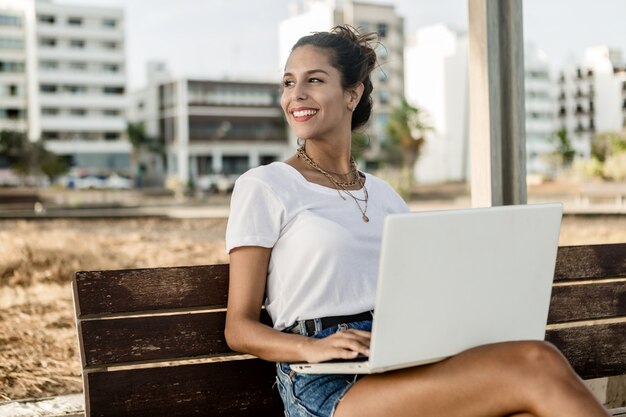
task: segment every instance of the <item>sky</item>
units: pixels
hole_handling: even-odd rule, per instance
[[[281,74],[278,58],[278,23],[289,16],[288,6],[289,0],[53,0],[59,3],[123,8],[125,13],[128,68],[128,78],[131,89],[141,87],[145,81],[145,66],[148,61],[164,61],[175,76],[198,77],[218,79],[238,79],[279,81]],[[601,44],[620,49],[626,57],[626,0],[523,0],[524,18],[524,39],[546,53],[553,68],[582,59],[585,47]],[[467,0],[378,0],[374,2],[395,5],[397,12],[405,17],[405,35],[414,34],[418,28],[432,24],[444,23],[460,30],[467,30]]]

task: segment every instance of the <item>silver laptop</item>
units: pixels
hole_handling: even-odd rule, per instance
[[[556,203],[438,211],[389,215],[385,220],[380,257],[378,282],[369,358],[359,361],[334,361],[314,364],[304,363],[290,364],[293,370],[304,373],[373,373],[436,362],[476,346],[505,341],[544,339],[557,251],[563,205]]]

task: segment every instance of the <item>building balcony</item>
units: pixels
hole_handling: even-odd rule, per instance
[[[125,63],[125,54],[123,49],[116,49],[112,50],[108,49],[85,48],[75,49],[59,46],[50,48],[40,47],[38,51],[40,60],[65,61],[80,61],[104,63],[114,63],[121,64]]]
[[[25,97],[7,96],[0,96],[0,108],[12,108],[25,109],[27,106],[27,101]]]
[[[99,108],[122,109],[126,109],[127,101],[127,97],[124,95],[113,95],[109,96],[105,95],[82,94],[45,94],[41,93],[39,102],[42,107],[69,108]]]
[[[91,116],[87,117],[55,116],[41,116],[41,130],[56,131],[96,131],[121,132],[126,130],[126,121],[122,118],[115,118],[95,117]]]
[[[0,130],[25,131],[27,126],[26,120],[20,119],[15,120],[7,119],[0,119]]]
[[[37,26],[37,35],[42,37],[61,38],[67,39],[68,38],[83,39],[87,41],[93,40],[98,41],[107,41],[124,42],[124,30],[116,28],[115,29],[85,26],[80,26],[76,27],[61,25],[40,25]]]
[[[88,72],[76,72],[52,70],[39,70],[39,82],[47,84],[71,84],[75,85],[126,86],[126,78],[125,73]]]
[[[132,148],[129,142],[125,140],[107,141],[63,140],[45,141],[45,147],[50,151],[57,154],[91,153],[97,154],[100,153],[130,153]]]

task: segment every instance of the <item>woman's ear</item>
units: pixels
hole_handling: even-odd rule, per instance
[[[361,98],[364,91],[364,85],[363,83],[359,83],[358,85],[347,90],[348,95],[349,93],[348,102],[348,107],[351,111],[352,110],[357,106],[360,101]]]

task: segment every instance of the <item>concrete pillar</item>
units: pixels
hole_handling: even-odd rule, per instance
[[[468,0],[469,16],[469,64],[471,167],[471,184],[472,206],[477,207],[517,204],[525,204],[527,200],[526,179],[524,76],[522,10],[522,0]]]

